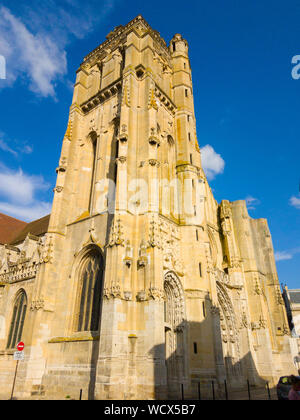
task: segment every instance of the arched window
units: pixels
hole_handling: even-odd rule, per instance
[[[8,349],[14,349],[20,340],[21,340],[24,323],[26,313],[27,305],[27,299],[26,294],[24,290],[20,291],[15,300],[15,304],[14,304],[11,322],[8,339],[7,346]]]
[[[79,274],[79,288],[78,309],[78,313],[76,325],[76,329],[78,332],[83,331],[97,331],[99,327],[100,313],[102,293],[103,262],[102,254],[95,249],[90,252],[84,259],[82,262]]]

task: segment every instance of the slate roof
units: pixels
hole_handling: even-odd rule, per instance
[[[25,239],[29,233],[33,235],[38,237],[46,233],[48,230],[50,215],[48,215],[41,218],[39,219],[27,224],[22,230],[18,232],[18,234],[14,236],[10,243],[10,245],[16,245],[25,240]]]
[[[300,304],[300,290],[289,290],[290,299],[291,303],[298,304]]]
[[[17,235],[27,226],[27,223],[23,221],[14,218],[1,213],[0,214],[0,244],[9,244],[12,240]]]

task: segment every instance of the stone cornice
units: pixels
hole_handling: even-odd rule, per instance
[[[122,87],[122,80],[123,79],[119,78],[111,84],[98,92],[98,93],[82,104],[81,103],[81,108],[84,113],[88,112],[100,104],[109,99],[116,94],[121,91]]]
[[[173,115],[175,115],[175,112],[177,109],[176,105],[174,103],[164,91],[156,84],[155,85],[155,96],[159,98],[160,102],[169,110],[170,110]]]

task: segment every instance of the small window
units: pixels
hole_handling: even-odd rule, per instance
[[[198,229],[196,229],[196,240],[199,241],[199,238]]]
[[[116,143],[115,158],[116,160],[119,156],[119,142],[117,139]],[[117,165],[115,165],[114,172],[114,181],[116,185],[117,179],[118,168]]]
[[[186,69],[186,63],[184,63],[184,69]]]
[[[190,142],[191,140],[191,133],[188,133],[188,136]]]
[[[194,216],[196,216],[197,215],[196,204],[194,207]]]
[[[144,76],[144,73],[143,68],[142,70],[141,68],[137,70],[136,73],[137,78],[140,79]]]
[[[205,318],[206,316],[206,310],[205,301],[202,302],[203,317]]]
[[[176,44],[177,43],[173,42],[173,52],[177,51],[176,50]]]
[[[193,164],[193,161],[192,154],[190,154],[190,163]]]
[[[185,97],[188,97],[188,89],[185,89]]]
[[[202,265],[203,264],[199,263],[199,272],[201,278],[202,276]]]
[[[197,348],[197,344],[195,341],[193,344],[194,350],[194,354],[197,354],[198,352]]]

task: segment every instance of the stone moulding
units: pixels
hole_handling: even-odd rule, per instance
[[[101,103],[102,103],[116,94],[121,91],[122,87],[122,80],[123,79],[119,78],[110,85],[100,91],[90,99],[82,104],[81,103],[81,108],[84,113],[87,113]]]
[[[167,94],[163,92],[161,88],[157,85],[155,87],[155,92],[154,90],[155,95],[160,101],[160,103],[164,105],[172,114],[174,116],[177,109],[176,105],[173,102],[168,96]]]
[[[71,342],[75,342],[94,341],[99,341],[100,337],[99,335],[92,336],[87,334],[86,335],[78,336],[79,337],[74,336],[62,337],[54,337],[48,340],[48,343],[55,344]]]
[[[38,271],[38,267],[36,265],[34,266],[28,266],[23,268],[19,270],[14,270],[0,274],[0,282],[4,283],[5,284],[10,284],[32,279],[36,277]]]

